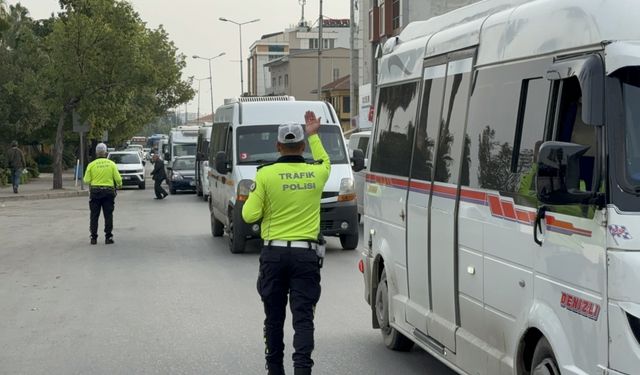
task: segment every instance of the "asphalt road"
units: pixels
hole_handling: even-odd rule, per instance
[[[152,188],[144,191],[133,189],[118,193],[115,216],[115,245],[105,246],[102,235],[97,246],[89,246],[87,199],[77,198],[0,203],[0,374],[264,374],[262,329],[263,311],[256,289],[258,251],[236,256],[228,251],[226,238],[211,238],[207,205],[192,194],[174,195],[163,201],[154,200]],[[315,374],[357,374],[402,375],[417,374],[450,375],[454,373],[419,348],[404,354],[384,348],[378,331],[371,328],[369,309],[363,298],[363,279],[357,269],[358,251],[340,251],[338,241],[331,240],[322,274],[322,296],[316,312]],[[287,317],[285,364],[291,373],[292,331]]]

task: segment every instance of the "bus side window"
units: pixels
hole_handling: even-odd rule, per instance
[[[540,146],[543,142],[549,90],[549,81],[541,78],[522,81],[520,104],[514,144],[514,149],[512,161],[512,172],[518,176],[519,184],[515,197],[516,203],[533,207],[537,207],[535,180],[537,172],[537,158]]]
[[[591,191],[594,178],[595,162],[595,158],[597,154],[597,138],[596,127],[587,125],[582,120],[582,94],[579,82],[575,76],[562,81],[558,88],[560,91],[558,106],[558,114],[555,122],[556,126],[554,140],[564,142],[569,142],[590,147],[580,160],[580,190],[585,191]]]

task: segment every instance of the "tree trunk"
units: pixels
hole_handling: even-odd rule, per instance
[[[66,115],[66,111],[63,110],[60,115],[56,133],[56,137],[54,149],[53,172],[53,189],[63,189],[62,178],[62,161],[64,142],[64,131],[63,133],[65,119]]]

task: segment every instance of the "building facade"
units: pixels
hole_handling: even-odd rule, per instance
[[[266,95],[276,90],[270,86],[273,81],[266,64],[273,60],[289,55],[289,51],[298,50],[317,50],[319,46],[319,28],[310,28],[302,21],[298,26],[287,29],[281,32],[265,35],[259,40],[254,42],[250,47],[250,53],[247,61],[249,74],[248,79],[249,84],[248,94],[259,96]],[[323,49],[349,48],[349,31],[350,23],[349,19],[325,19],[323,23]]]
[[[271,82],[270,88],[265,95],[290,95],[299,100],[317,100],[317,67],[318,59],[317,50],[305,50],[291,50],[287,56],[269,62],[265,65],[269,70]],[[323,51],[322,56],[322,86],[326,85],[349,73],[350,69],[350,61],[349,48],[335,48]]]

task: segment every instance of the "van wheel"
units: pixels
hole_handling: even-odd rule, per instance
[[[210,213],[210,218],[211,232],[213,237],[219,237],[223,236],[224,232],[224,227],[223,223],[215,218],[213,207],[213,203],[212,200],[208,200],[209,207]]]
[[[146,186],[146,184],[147,183],[143,182],[138,185],[139,189],[144,190],[145,190]]]
[[[178,190],[170,188],[170,194],[174,195],[178,192],[176,191]]]
[[[389,300],[387,278],[385,269],[384,268],[377,289],[375,299],[375,314],[379,324],[384,343],[390,349],[397,351],[408,351],[413,347],[414,343],[394,328],[389,325],[389,310],[390,304]]]
[[[552,349],[547,339],[542,337],[536,346],[532,361],[532,368],[531,375],[561,375]]]
[[[230,210],[229,215],[229,226],[228,230],[229,238],[229,246],[231,253],[236,254],[240,253],[244,253],[246,241],[246,239],[242,237],[239,227],[235,227],[233,218],[234,212]]]
[[[344,250],[352,250],[356,249],[358,244],[359,238],[358,234],[348,234],[344,235],[340,235],[339,237],[341,245]]]
[[[206,203],[208,201],[209,197],[209,195],[204,195],[203,193],[202,198]]]

